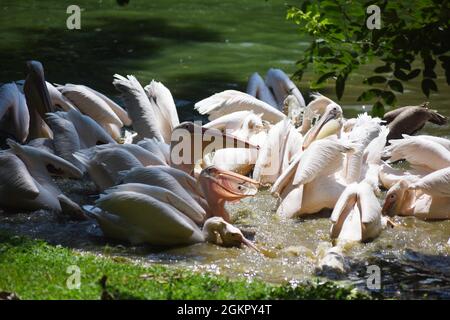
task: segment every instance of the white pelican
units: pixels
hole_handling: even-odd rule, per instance
[[[234,90],[227,90],[216,94],[215,94],[207,98],[196,103],[194,108],[201,114],[208,114],[211,121],[227,114],[239,111],[250,110],[257,114],[262,114],[262,119],[274,124],[286,118],[286,115],[274,107],[248,94]]]
[[[434,197],[450,197],[450,167],[446,167],[448,168],[441,169],[431,173],[413,182],[409,185],[409,189],[422,191],[422,192]]]
[[[120,137],[120,130],[123,126],[123,123],[119,117],[102,97],[95,93],[93,91],[82,85],[67,84],[64,86],[59,88],[62,94],[66,97],[83,113],[89,116],[99,124],[117,141]]]
[[[435,220],[450,219],[450,197],[429,196],[431,195],[424,193],[419,189],[414,190],[419,187],[410,188],[410,183],[404,180],[400,180],[389,189],[386,195],[382,210],[383,214],[391,216],[395,215],[406,216],[414,216],[420,219],[427,220]]]
[[[76,110],[78,110],[69,99],[64,96],[54,85],[48,82],[46,82],[47,89],[49,93],[49,95],[51,102],[54,107],[57,107],[65,111]]]
[[[256,72],[249,77],[247,86],[246,93],[270,105],[274,107],[279,108],[279,106],[274,96],[266,84],[261,76]]]
[[[208,215],[213,217],[205,221],[202,231],[194,221],[188,216],[193,214],[190,209],[186,213],[186,206],[189,207],[190,203],[176,206],[171,205],[176,196],[160,190],[154,193],[148,188],[144,193],[133,191],[113,191],[99,198],[96,203],[97,208],[89,210],[96,217],[105,235],[112,238],[128,241],[135,244],[140,243],[147,243],[152,245],[169,246],[188,245],[201,242],[210,241],[217,243],[216,239],[218,235],[223,245],[237,245],[236,242],[250,244],[237,229],[231,228],[229,224],[221,218],[216,216],[217,212],[213,210],[218,206],[214,202],[221,202],[230,200],[234,201],[256,193],[256,188],[252,180],[236,174],[222,171],[212,166],[202,171],[199,177],[199,182],[204,192],[210,194],[207,198],[212,211]],[[227,231],[235,234],[229,238],[232,243],[227,243]],[[123,190],[127,190],[127,187],[117,187]]]
[[[277,214],[285,217],[293,217],[298,215],[316,213],[315,209],[331,208],[345,187],[335,175],[342,167],[344,160],[344,154],[350,152],[354,152],[354,146],[343,142],[333,137],[314,141],[303,153],[299,153],[292,162],[287,171],[275,185],[272,189],[273,193],[281,195],[282,200],[277,210]]]
[[[371,185],[364,181],[359,183],[353,183],[348,186],[341,195],[334,208],[331,216],[331,220],[333,224],[330,231],[330,237],[334,239],[365,242],[376,238],[380,233],[382,229],[381,214],[382,209]]]
[[[0,206],[7,209],[33,211],[41,209],[46,209],[58,212],[61,212],[61,206],[58,197],[62,193],[50,176],[55,175],[73,178],[81,178],[82,174],[77,168],[65,160],[45,151],[37,149],[33,147],[20,145],[12,140],[8,139],[8,143],[11,148],[10,152],[4,151],[0,152],[0,168],[1,172],[0,177]]]
[[[55,111],[52,105],[45,80],[43,65],[37,61],[27,61],[28,72],[29,71],[24,83],[23,88],[30,116],[29,139],[40,138],[52,138],[53,136],[52,132],[43,119],[46,113]]]
[[[450,166],[450,151],[448,150],[442,145],[434,141],[418,136],[404,136],[404,139],[394,140],[390,140],[391,145],[385,148],[383,156],[389,158],[389,162],[395,162],[399,160],[405,160],[409,162],[413,168],[424,168],[432,171],[444,168]]]
[[[10,83],[4,84],[0,87],[0,121],[6,116],[4,115],[10,114],[11,121],[13,128],[12,127],[13,134],[17,140],[23,143],[27,139],[29,131],[30,119],[28,108],[26,102],[25,97],[19,90],[14,82]]]
[[[294,83],[290,79],[282,70],[278,69],[270,68],[267,73],[265,83],[273,93],[277,101],[278,106],[282,106],[287,96],[291,94],[296,97],[301,107],[306,105],[303,97],[300,91]]]
[[[156,120],[159,125],[159,129],[166,143],[169,143],[171,138],[171,134],[175,127],[176,127],[180,124],[174,100],[170,92],[162,83],[152,80],[150,84],[145,87],[144,89],[148,97],[156,116]]]

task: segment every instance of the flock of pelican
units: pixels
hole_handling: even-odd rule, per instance
[[[95,219],[106,237],[136,244],[144,243],[157,246],[177,246],[208,242],[223,246],[239,246],[243,244],[260,251],[232,222],[225,204],[256,195],[259,188],[267,187],[279,203],[275,214],[284,219],[313,215],[325,209],[332,211],[330,218],[330,238],[334,244],[347,241],[365,242],[376,239],[385,227],[396,227],[393,216],[413,216],[425,220],[450,219],[450,139],[416,134],[428,122],[445,126],[447,119],[426,105],[399,108],[385,114],[383,120],[364,113],[346,120],[340,105],[320,94],[314,94],[307,105],[300,91],[284,72],[278,69],[270,69],[264,80],[257,72],[250,77],[246,93],[232,90],[217,93],[195,104],[195,110],[209,118],[209,123],[180,122],[172,94],[162,83],[153,80],[144,88],[134,76],[114,76],[113,84],[121,96],[122,106],[101,93],[87,86],[74,84],[56,85],[46,81],[42,64],[37,61],[28,61],[28,74],[25,80],[3,84],[0,88],[0,133],[4,137],[5,149],[0,151],[0,208],[6,212],[46,210],[69,215],[77,219]],[[95,184],[98,196],[93,204],[81,206],[64,194],[56,182],[60,179],[88,179]],[[180,148],[180,141],[188,141],[187,147]]]

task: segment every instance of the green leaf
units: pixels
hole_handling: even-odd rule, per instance
[[[383,91],[379,89],[373,88],[363,92],[358,98],[357,101],[369,101],[375,97],[380,97]]]
[[[384,116],[384,112],[385,112],[383,103],[379,101],[378,101],[373,105],[372,109],[371,114],[373,117],[377,117],[382,118]]]
[[[410,80],[418,76],[419,75],[421,70],[419,69],[414,69],[414,70],[410,72],[407,76],[407,80]]]
[[[428,97],[429,97],[430,93],[431,90],[436,92],[437,91],[437,87],[435,83],[432,79],[426,78],[424,80],[423,78],[421,85],[423,93]]]
[[[336,94],[339,101],[342,97],[344,92],[346,79],[347,78],[346,74],[345,76],[340,75],[337,77],[336,84]]]
[[[388,82],[388,86],[393,90],[398,92],[403,93],[403,86],[401,82],[397,80],[389,80]]]
[[[323,74],[316,82],[316,84],[320,84],[324,82],[326,80],[334,76],[335,76],[335,72],[330,72]]]
[[[397,60],[396,62],[395,60],[395,69],[402,69],[411,70],[411,64],[406,61],[401,60]]]
[[[398,79],[402,80],[403,81],[408,81],[408,75],[403,71],[399,69],[396,69],[394,72],[394,76]]]
[[[392,70],[391,65],[389,64],[387,64],[383,66],[380,66],[374,69],[374,72],[377,73],[384,73],[391,72]]]
[[[381,76],[373,76],[364,80],[364,83],[371,85],[376,84],[381,84],[385,83],[387,79],[385,77]]]
[[[385,90],[387,91],[383,91],[381,95],[383,99],[387,105],[394,106],[396,102],[396,98],[395,94],[391,91]]]

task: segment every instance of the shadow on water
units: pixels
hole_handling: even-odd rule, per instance
[[[114,92],[111,84],[113,74],[117,73],[128,74],[132,70],[136,70],[139,64],[158,55],[165,48],[181,42],[211,42],[220,41],[221,37],[219,33],[198,25],[176,26],[169,23],[166,19],[149,17],[124,16],[116,17],[96,17],[94,26],[84,28],[74,31],[59,27],[48,27],[31,26],[10,28],[10,32],[22,35],[24,46],[4,49],[0,41],[0,61],[11,66],[0,74],[0,82],[7,82],[13,79],[23,79],[25,75],[25,61],[31,59],[40,60],[45,66],[46,76],[54,82],[61,83],[72,82],[85,84],[107,92]],[[139,79],[143,83],[151,79]]]

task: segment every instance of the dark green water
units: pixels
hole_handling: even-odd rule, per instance
[[[115,0],[91,1],[53,0],[35,1],[0,0],[0,82],[23,79],[25,75],[25,60],[36,59],[44,63],[48,80],[57,83],[81,83],[91,86],[112,96],[116,94],[111,83],[114,74],[135,74],[143,84],[155,79],[163,82],[172,92],[178,103],[181,117],[185,119],[193,116],[192,103],[213,93],[230,88],[244,90],[248,76],[256,71],[263,74],[271,67],[281,68],[291,74],[295,69],[295,62],[308,44],[299,34],[296,26],[285,20],[285,2],[281,0],[194,0],[188,1],[146,0],[134,0],[126,7],[119,7]],[[287,281],[301,281],[312,277],[319,256],[328,242],[329,220],[324,218],[301,221],[279,221],[274,215],[276,203],[265,191],[252,199],[246,199],[231,209],[237,224],[256,231],[255,241],[273,252],[274,258],[262,257],[248,250],[227,249],[205,244],[157,253],[143,249],[128,248],[114,250],[144,262],[177,264],[198,270],[215,272],[232,276],[238,274],[274,282]],[[386,231],[373,243],[347,248],[354,267],[346,279],[364,288],[366,262],[377,264],[383,268],[383,281],[386,295],[400,297],[450,297],[449,246],[446,242],[450,236],[449,221],[431,223],[399,218],[400,229]],[[15,216],[0,214],[0,228],[21,234],[25,234],[80,249],[102,252],[105,243],[92,223],[65,223],[46,212],[23,214]],[[364,88],[360,83],[369,68],[356,72],[348,85],[342,104],[348,116],[363,110],[356,98]],[[432,106],[450,117],[450,95],[441,72],[438,79],[440,91],[429,98]],[[66,27],[66,7],[75,2],[82,7],[81,30],[69,31]],[[400,105],[414,105],[425,101],[418,82],[407,84],[405,94],[399,97]],[[450,129],[426,125],[425,132],[440,135],[450,135]],[[303,93],[314,75],[309,71],[299,86]],[[334,99],[335,95],[331,84],[322,92]]]
[[[25,78],[25,60],[36,59],[44,63],[47,77],[50,81],[58,83],[83,83],[112,95],[116,94],[112,85],[113,74],[135,74],[142,83],[148,83],[152,78],[161,81],[170,89],[177,100],[196,101],[218,91],[230,88],[244,90],[249,75],[256,71],[264,75],[269,67],[281,68],[290,74],[295,70],[295,62],[299,59],[301,52],[308,44],[307,39],[303,38],[294,24],[285,20],[287,3],[296,3],[279,0],[132,0],[128,6],[120,7],[115,0],[82,0],[74,1],[82,8],[81,21],[81,30],[70,30],[66,29],[66,7],[75,2],[71,0],[0,0],[0,82]],[[361,110],[361,105],[355,101],[365,87],[360,83],[372,66],[355,73],[347,86],[342,104],[347,113],[352,115]],[[433,93],[429,99],[431,106],[450,116],[450,94],[441,71],[438,76],[439,93]],[[419,82],[413,82],[405,86],[405,94],[398,97],[400,105],[415,105],[427,100],[421,93]],[[301,91],[305,93],[313,74],[309,71],[299,85]],[[437,129],[430,127],[432,133],[449,135],[450,129]],[[336,98],[331,84],[322,91],[331,97]],[[182,108],[182,118],[188,118],[192,113],[190,104],[186,110]]]

